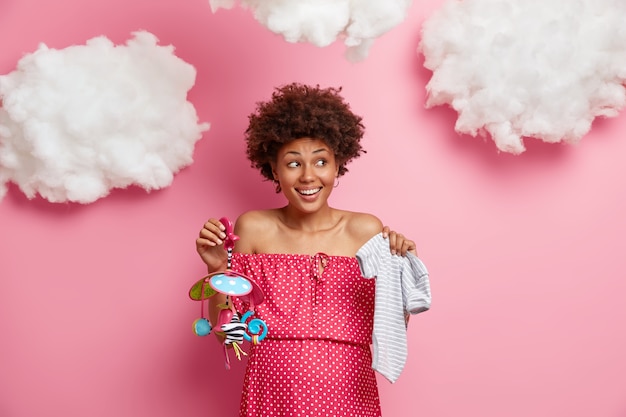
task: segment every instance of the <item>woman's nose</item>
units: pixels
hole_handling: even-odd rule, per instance
[[[303,181],[310,181],[315,178],[313,167],[308,165],[304,165],[302,171],[301,177],[300,180]]]

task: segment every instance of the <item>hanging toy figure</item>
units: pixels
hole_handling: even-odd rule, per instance
[[[236,355],[238,359],[241,359],[241,354],[248,355],[238,346],[242,344],[246,334],[247,326],[246,324],[241,322],[238,314],[234,314],[231,319],[230,322],[222,325],[221,329],[225,336],[224,345],[225,349],[228,346],[232,346]],[[227,369],[228,367],[228,356],[226,356],[227,360]]]
[[[193,322],[193,328],[192,326],[194,333],[198,336],[205,336],[211,333],[212,327],[210,323],[206,318],[202,317],[197,319]]]
[[[248,331],[243,333],[243,338],[248,341],[253,343],[255,345],[261,342],[265,337],[267,333],[268,329],[266,324],[261,320],[257,318],[251,318],[254,312],[250,310],[244,314],[241,320],[244,325],[247,326]],[[248,319],[251,319],[249,322]]]
[[[229,219],[224,217],[219,220],[225,225],[226,238],[224,240],[224,247],[227,252],[227,266],[226,270],[212,273],[204,277],[193,285],[189,291],[189,296],[192,300],[201,301],[201,317],[195,320],[192,327],[195,334],[199,336],[205,336],[210,334],[212,330],[224,337],[223,343],[226,369],[230,369],[230,361],[227,348],[232,347],[237,358],[241,360],[241,355],[247,355],[240,346],[244,340],[251,342],[255,345],[261,342],[267,334],[268,329],[266,323],[257,318],[253,318],[255,305],[261,304],[264,298],[262,290],[252,279],[231,269],[232,253],[236,242],[239,238],[233,231],[233,226]],[[226,295],[226,303],[219,306],[221,309],[216,323],[214,328],[205,316],[205,300],[218,293]],[[249,309],[241,318],[232,301],[233,296],[249,304]]]

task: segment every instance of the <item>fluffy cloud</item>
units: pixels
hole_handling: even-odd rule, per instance
[[[424,54],[426,68],[432,70],[432,77],[427,85],[427,107],[450,105],[458,114],[455,129],[459,133],[490,136],[501,151],[518,154],[524,151],[524,138],[534,138],[549,142],[577,142],[589,131],[595,117],[615,117],[626,103],[626,2],[618,0],[448,0],[444,5],[424,22],[418,53]]]
[[[252,10],[257,21],[273,32],[282,35],[287,42],[307,42],[320,47],[326,46],[341,38],[347,47],[346,58],[352,61],[360,61],[367,57],[374,40],[402,22],[405,19],[411,0],[240,0],[241,5]],[[235,0],[209,0],[211,7],[214,12],[220,8],[232,8],[235,4]]]
[[[145,31],[137,32],[123,45],[115,45],[104,36],[91,39],[84,45],[74,45],[58,51],[41,44],[35,52],[25,55],[19,62],[16,70],[0,77],[0,96],[2,103],[0,110],[0,199],[6,194],[8,181],[15,182],[28,198],[40,195],[51,202],[71,202],[89,203],[107,195],[111,189],[137,185],[147,190],[160,189],[170,185],[176,172],[191,163],[194,146],[210,125],[198,122],[195,108],[187,99],[187,94],[195,82],[195,68],[174,55],[172,46],[159,46],[155,36]]]

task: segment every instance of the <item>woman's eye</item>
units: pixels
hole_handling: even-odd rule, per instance
[[[318,160],[316,163],[317,166],[325,166],[327,163],[327,161],[325,160]]]
[[[299,163],[295,161],[294,161],[287,163],[287,166],[291,168],[295,168],[299,166]]]

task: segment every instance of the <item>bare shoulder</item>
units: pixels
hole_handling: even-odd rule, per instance
[[[240,238],[236,243],[236,251],[246,253],[256,253],[255,247],[264,236],[268,236],[268,233],[275,228],[275,215],[274,210],[251,210],[240,215],[235,224],[235,234]]]
[[[369,213],[349,212],[347,216],[348,220],[346,228],[348,233],[361,244],[365,244],[371,238],[382,231],[383,225],[379,218]]]

